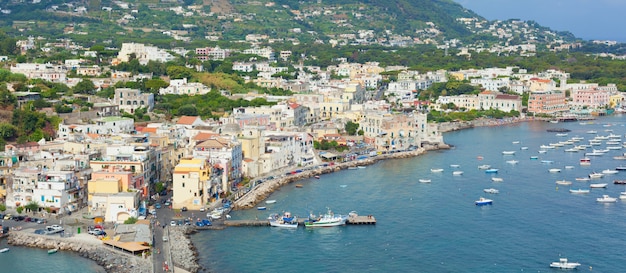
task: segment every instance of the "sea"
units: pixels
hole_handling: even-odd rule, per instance
[[[626,200],[605,204],[596,202],[596,198],[606,195],[617,197],[626,189],[626,185],[614,185],[613,180],[626,178],[626,171],[587,182],[575,181],[576,177],[586,177],[591,173],[614,168],[626,162],[612,159],[625,153],[626,149],[612,150],[601,156],[591,156],[591,166],[580,166],[578,161],[593,149],[605,149],[606,144],[578,152],[564,152],[573,144],[541,152],[540,146],[568,140],[574,137],[585,138],[576,144],[589,144],[589,140],[597,136],[620,135],[626,141],[626,119],[621,114],[584,122],[553,123],[536,121],[489,127],[483,127],[445,133],[444,141],[454,147],[447,150],[430,151],[419,157],[379,161],[362,169],[340,171],[301,181],[302,189],[289,184],[267,197],[277,201],[272,204],[260,203],[267,211],[253,209],[230,212],[232,219],[265,219],[272,213],[287,211],[300,217],[332,211],[338,215],[355,211],[361,215],[374,215],[377,225],[348,225],[339,227],[286,229],[267,227],[229,227],[222,230],[203,230],[191,236],[199,255],[199,263],[209,271],[217,273],[276,272],[559,272],[548,265],[562,257],[582,264],[577,271],[622,272],[626,259]],[[49,256],[45,250],[10,246],[10,252],[0,254],[0,272],[102,272],[101,268],[91,261],[72,253],[62,251]],[[571,194],[568,189],[589,189],[590,183],[608,183],[606,188],[594,189],[588,194]],[[474,202],[481,197],[492,199],[493,205],[476,206]],[[553,128],[565,128],[571,130],[565,137],[546,130]],[[481,165],[488,165],[499,170],[497,174],[489,174],[477,167]],[[571,180],[572,186],[556,185],[557,180]],[[500,194],[486,194],[485,188],[497,188]],[[420,183],[418,179],[430,179],[432,183]],[[514,155],[503,155],[502,151],[514,151]],[[502,182],[493,182],[492,177],[502,178]],[[437,168],[445,169],[440,173],[430,172]],[[462,171],[463,175],[453,175],[452,171]],[[548,170],[558,168],[562,171],[553,173]],[[0,248],[7,246],[3,239]]]
[[[616,133],[626,140],[626,121],[621,114],[584,122],[555,123],[536,121],[491,127],[476,128],[446,133],[443,140],[454,147],[448,150],[430,151],[426,154],[415,158],[380,161],[363,169],[341,171],[301,181],[302,189],[289,184],[267,197],[278,201],[273,204],[260,203],[268,209],[264,211],[254,209],[230,212],[232,219],[265,219],[271,213],[290,212],[301,217],[323,213],[330,209],[338,215],[355,211],[360,215],[373,215],[377,221],[376,225],[353,225],[325,228],[300,228],[292,230],[268,227],[229,227],[223,230],[200,231],[191,237],[198,251],[200,264],[211,272],[520,272],[559,272],[548,266],[563,257],[582,264],[577,271],[622,272],[626,259],[626,200],[605,204],[595,201],[604,194],[616,198],[626,189],[626,185],[613,185],[614,179],[626,179],[626,171],[585,182],[574,180],[607,169],[614,169],[622,163],[612,157],[622,155],[626,150],[611,150],[604,155],[591,157],[591,166],[581,166],[578,161],[593,149],[605,149],[605,144],[577,152],[564,152],[573,144],[540,152],[540,146],[568,140],[574,137],[585,138],[576,144],[589,144],[589,139]],[[593,188],[589,194],[571,194],[568,189],[589,189],[590,183],[608,183],[607,188]],[[565,128],[571,130],[565,137],[546,130],[552,128]],[[492,199],[493,205],[476,206],[474,202],[481,197]],[[489,174],[477,167],[481,165],[488,165],[499,170],[497,174]],[[556,185],[557,180],[571,180],[572,186]],[[485,188],[497,188],[500,194],[486,194]],[[420,183],[417,179],[431,179],[431,183]],[[502,151],[515,151],[514,155],[503,155]],[[435,168],[445,169],[440,173],[430,172]],[[502,178],[502,182],[492,182],[492,177]],[[462,171],[463,175],[453,175],[452,171]],[[549,169],[562,169],[551,173]]]

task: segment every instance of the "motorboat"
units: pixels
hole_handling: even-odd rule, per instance
[[[540,145],[540,149],[553,149],[556,147],[549,145]]]
[[[463,171],[455,171],[454,170],[453,175],[458,176],[463,174]]]
[[[586,154],[585,152],[585,156],[601,156],[605,154],[606,153],[600,152],[587,152]]]
[[[585,194],[590,193],[590,190],[588,189],[569,189],[570,193],[577,194]]]
[[[560,258],[558,262],[552,262],[550,265],[551,268],[568,269],[575,269],[582,264],[579,263],[573,262],[568,262],[568,259],[566,258]]]
[[[457,164],[451,164],[450,167],[453,168],[458,168],[461,166]]]
[[[265,203],[268,204],[272,204],[276,203],[276,200],[266,200]]]
[[[480,197],[479,200],[475,201],[475,205],[479,206],[486,205],[491,205],[493,202],[493,200],[484,198],[482,197]]]
[[[585,133],[592,134],[597,134],[597,131],[595,130],[590,130]]]
[[[588,181],[591,179],[587,177],[579,177],[574,179],[577,181],[580,181],[585,182],[583,181]]]
[[[490,188],[482,190],[486,193],[494,194],[498,194],[499,192],[500,191],[494,188]]]
[[[326,214],[320,215],[321,216],[310,215],[308,219],[303,222],[306,228],[313,227],[329,227],[343,225],[346,223],[348,216],[342,215],[335,215],[329,208]]]
[[[619,198],[622,199],[626,199],[626,192],[620,192],[620,194]]]
[[[0,253],[4,253],[9,251],[9,248],[2,248],[1,250],[0,248]]]
[[[485,170],[490,168],[492,166],[488,165],[482,165],[478,166],[478,169],[482,169]]]
[[[365,166],[357,166],[358,169],[364,169],[367,167]]]
[[[613,159],[618,160],[626,160],[626,156],[614,156]]]
[[[557,179],[556,184],[561,185],[571,185],[572,183],[571,181],[563,180],[558,180]]]
[[[621,166],[617,166],[615,169],[619,171],[621,171],[626,170],[626,166],[620,165]]]
[[[538,156],[531,156],[530,159],[533,160],[537,160],[538,158]]]
[[[568,165],[564,167],[566,168],[564,169],[574,169],[574,166]]]
[[[486,169],[485,172],[486,173],[496,173],[500,170],[499,169],[491,168],[490,169]]]
[[[614,184],[626,184],[626,180],[614,180]]]
[[[270,226],[274,227],[289,228],[297,228],[298,226],[297,216],[292,216],[290,212],[284,212],[282,216],[277,214],[271,214],[269,218],[269,220]]]
[[[526,146],[524,146],[519,149],[521,150],[528,150],[528,147]]]
[[[550,160],[541,160],[541,163],[546,164],[551,164],[555,162],[551,160]]]
[[[513,141],[512,144],[518,144],[521,142],[519,141]]]
[[[417,180],[421,183],[431,183],[431,179],[419,179]]]
[[[503,180],[503,178],[496,177],[492,177],[491,180],[494,182],[502,182]]]
[[[590,188],[606,188],[608,184],[606,183],[592,183],[591,185],[590,183]]]
[[[577,152],[580,150],[576,148],[568,148],[570,149],[566,149],[563,151],[568,152]]]
[[[259,206],[258,208],[257,206],[257,210],[266,210],[267,208],[263,206]]]
[[[514,155],[515,153],[515,151],[502,151],[502,154],[505,155]]]
[[[581,159],[580,158],[579,163],[580,165],[585,166],[591,165],[591,159],[586,157]]]
[[[602,195],[602,197],[596,198],[596,201],[600,203],[612,203],[617,201],[617,198],[613,197],[611,197],[608,195]]]
[[[616,174],[620,171],[616,170],[606,169],[601,172],[604,174]]]
[[[445,171],[441,168],[436,168],[438,169],[431,169],[431,172],[436,173],[442,172]]]
[[[557,168],[551,168],[553,169],[549,169],[550,174],[551,173],[554,173],[561,172],[561,169]]]
[[[315,175],[314,178],[319,179],[320,179],[320,176],[319,175]]]
[[[516,164],[520,161],[514,160],[509,160],[507,161],[506,162],[506,163],[511,164]]]
[[[590,174],[589,173],[589,178],[594,179],[598,179],[603,177],[604,175],[605,174],[594,172]]]
[[[58,252],[58,249],[56,248],[52,249],[50,249],[46,252],[49,254],[53,254]]]
[[[569,135],[566,133],[557,133],[556,136],[563,137]]]

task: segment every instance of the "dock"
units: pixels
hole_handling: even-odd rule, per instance
[[[240,227],[247,226],[270,226],[269,220],[265,219],[261,220],[226,220],[223,222],[224,226]],[[346,225],[376,225],[376,220],[373,215],[362,216],[358,215],[359,216],[350,216],[346,222]],[[299,225],[304,225],[305,219],[299,218],[298,221]]]

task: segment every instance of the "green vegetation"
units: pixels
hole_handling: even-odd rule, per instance
[[[124,224],[134,224],[136,223],[138,219],[135,217],[131,217],[127,219],[124,222]]]
[[[345,124],[344,128],[348,135],[355,135],[360,126],[358,123],[355,123],[351,121],[349,121]]]
[[[516,111],[505,112],[498,110],[492,109],[487,110],[471,110],[464,112],[447,112],[432,110],[428,113],[428,120],[438,122],[463,121],[467,121],[474,120],[480,118],[491,118],[500,119],[508,117],[519,117],[520,113]]]
[[[318,150],[334,150],[340,152],[342,152],[348,150],[350,148],[345,145],[339,145],[337,141],[333,140],[334,141],[330,141],[323,139],[325,140],[319,141],[314,141],[314,148]]]

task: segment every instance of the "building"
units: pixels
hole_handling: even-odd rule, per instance
[[[569,106],[567,105],[566,100],[565,93],[560,91],[535,91],[530,93],[528,103],[528,112],[536,114],[545,114],[552,115],[561,113],[569,110]]]
[[[133,57],[137,59],[141,65],[146,65],[150,61],[154,61],[164,63],[175,59],[173,55],[162,49],[152,46],[148,46],[143,44],[133,43],[123,43],[118,55],[116,63],[125,62],[129,62]]]
[[[119,105],[119,109],[131,113],[140,108],[146,109],[148,113],[153,110],[155,101],[154,98],[154,94],[150,93],[142,93],[140,89],[122,88],[118,88],[115,90],[114,103]]]
[[[184,207],[186,207],[192,210],[201,208],[208,200],[208,194],[207,186],[210,176],[210,167],[207,163],[207,160],[203,158],[183,158],[174,169],[173,176],[173,181],[172,188],[173,192],[172,201],[172,208],[177,209]]]

